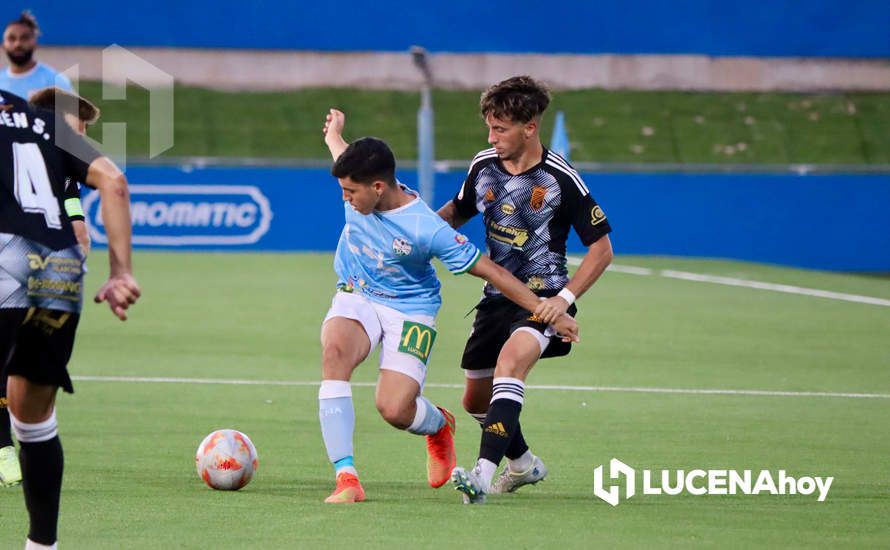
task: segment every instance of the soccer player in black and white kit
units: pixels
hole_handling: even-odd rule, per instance
[[[488,141],[493,147],[476,154],[466,179],[457,195],[439,210],[439,214],[455,228],[482,212],[490,258],[522,280],[543,299],[533,313],[512,304],[487,284],[461,361],[467,375],[463,406],[483,427],[478,461],[473,469],[454,468],[452,481],[468,503],[483,503],[487,493],[512,492],[524,485],[536,483],[547,475],[547,467],[528,449],[518,420],[523,403],[526,377],[539,358],[566,355],[572,346],[555,337],[550,322],[562,313],[576,314],[574,302],[594,284],[612,260],[609,223],[580,176],[563,158],[543,147],[538,133],[541,117],[551,98],[546,87],[527,76],[517,76],[492,86],[481,96],[481,112],[488,127]],[[572,227],[588,249],[575,275],[568,278],[565,242]],[[492,478],[502,458],[507,456],[508,464],[492,486]]]
[[[23,492],[31,523],[25,548],[55,548],[64,456],[58,435],[54,403],[58,388],[73,392],[67,364],[71,354],[82,301],[83,254],[76,240],[62,202],[66,178],[71,177],[99,190],[103,220],[107,229],[110,276],[95,297],[96,302],[106,301],[114,314],[125,321],[127,308],[140,297],[139,285],[132,276],[129,198],[126,179],[112,161],[98,153],[66,124],[55,125],[53,112],[32,109],[23,99],[0,89],[0,362],[7,376],[7,400],[13,428],[20,445]]]

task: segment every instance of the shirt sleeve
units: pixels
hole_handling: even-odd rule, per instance
[[[443,224],[441,228],[435,232],[432,238],[430,248],[432,255],[440,259],[453,274],[461,274],[467,272],[474,266],[481,256],[481,251],[465,237],[446,224]]]
[[[589,246],[611,231],[609,222],[601,207],[595,201],[579,177],[580,184],[569,182],[562,186],[563,201],[562,206],[584,246]]]
[[[473,176],[473,171],[467,177],[455,197],[452,199],[461,218],[468,219],[478,214],[476,203],[475,179]]]

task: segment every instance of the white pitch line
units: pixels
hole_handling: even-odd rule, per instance
[[[866,399],[890,399],[890,394],[876,393],[825,392],[728,389],[657,388],[653,387],[624,387],[557,385],[528,385],[527,389],[551,391],[612,392],[635,393],[709,395],[725,395],[783,397],[810,397]],[[75,381],[134,383],[165,383],[188,384],[229,385],[281,386],[318,386],[320,381],[257,380],[198,378],[156,377],[100,376],[82,375],[71,377]],[[462,389],[464,386],[460,384],[438,384],[432,383],[425,386],[432,388]],[[352,382],[351,386],[364,387],[374,387],[377,383],[369,382]]]
[[[775,292],[816,297],[828,299],[886,307],[890,307],[890,299],[886,299],[868,296],[844,293],[783,284],[772,283],[673,270],[662,270],[658,271],[648,268],[633,266],[612,264],[607,270],[621,273],[645,276],[657,275],[662,277],[697,282],[702,282],[771,291]],[[580,265],[581,259],[573,256],[566,259],[570,265]]]
[[[873,297],[822,290],[783,284],[778,284],[724,277],[669,270],[663,270],[660,274],[664,277],[700,282],[704,282],[785,293],[809,296],[888,307],[890,307],[890,300]]]

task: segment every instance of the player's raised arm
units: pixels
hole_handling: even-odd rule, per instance
[[[108,279],[95,296],[95,302],[107,301],[110,309],[121,320],[127,320],[126,311],[142,295],[139,286],[132,274],[131,249],[131,220],[130,216],[128,184],[125,176],[111,160],[103,156],[90,163],[85,182],[100,192],[102,218],[105,225],[108,238],[108,247],[110,270]]]
[[[348,144],[341,135],[345,125],[345,114],[338,110],[332,108],[327,115],[323,130],[325,143],[328,147],[335,162],[339,157],[347,148]]]
[[[529,311],[534,311],[541,300],[528,287],[504,268],[496,264],[484,254],[468,272],[473,275],[484,279],[490,283],[509,299],[518,305]],[[558,333],[563,336],[564,341],[571,342],[580,342],[577,322],[569,315],[563,314],[548,322],[556,328]]]

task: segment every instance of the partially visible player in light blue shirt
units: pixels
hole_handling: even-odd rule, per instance
[[[29,98],[32,92],[39,89],[55,86],[69,92],[74,92],[70,81],[67,77],[44,64],[37,62],[34,55],[40,30],[36,20],[30,12],[24,11],[17,20],[12,21],[6,26],[3,36],[3,49],[10,63],[0,74],[0,89],[6,90],[25,99]]]
[[[354,369],[379,345],[380,366],[375,405],[383,418],[396,428],[427,437],[427,482],[435,489],[446,484],[456,463],[453,438],[454,418],[450,412],[433,404],[422,393],[429,358],[436,338],[435,317],[441,304],[440,285],[431,261],[438,257],[453,274],[468,272],[487,281],[520,306],[533,311],[540,300],[527,286],[489,258],[436,214],[416,193],[395,180],[395,158],[387,145],[377,138],[362,138],[349,145],[341,136],[346,116],[332,108],[325,123],[325,140],[335,161],[332,172],[339,182],[344,203],[345,222],[333,264],[338,277],[338,289],[322,327],[322,382],[319,392],[319,414],[323,439],[330,460],[335,469],[336,487],[325,503],[355,503],[366,499],[353,458],[354,411],[350,381]],[[577,324],[570,316],[542,320],[553,325],[569,341],[577,341]]]

